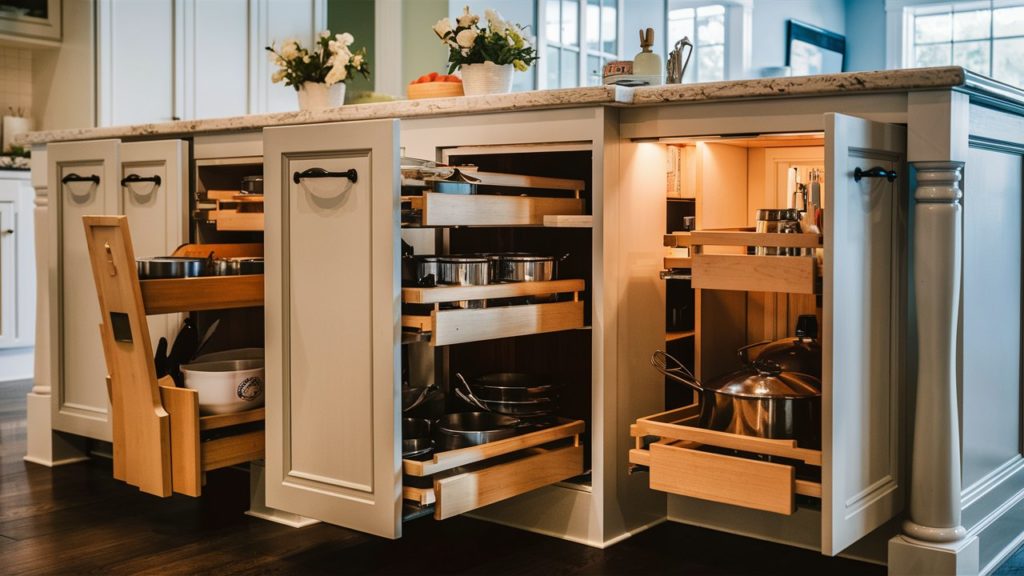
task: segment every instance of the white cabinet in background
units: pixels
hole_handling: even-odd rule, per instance
[[[128,214],[136,223],[133,243],[139,256],[169,254],[186,239],[185,216],[187,177],[187,144],[178,140],[122,144],[118,139],[48,145],[47,149],[49,165],[47,179],[50,192],[50,267],[55,273],[55,284],[49,288],[50,306],[51,384],[53,388],[53,429],[110,441],[109,401],[105,381],[106,369],[98,332],[100,322],[98,300],[87,253],[82,216]],[[153,324],[155,336],[172,336],[172,323]],[[160,182],[131,182],[126,179],[131,173],[143,178],[160,177]]]
[[[97,0],[97,51],[98,124],[104,126],[245,115],[298,109],[294,89],[269,81],[275,67],[269,62],[264,47],[293,37],[306,47],[326,25],[326,0],[155,0],[144,2]]]
[[[33,191],[28,180],[28,174],[23,172],[0,171],[0,349],[33,347],[34,343],[35,293],[35,262],[33,252]],[[4,357],[0,354],[0,382],[10,375]],[[31,374],[31,367],[26,366],[18,370],[23,374]]]

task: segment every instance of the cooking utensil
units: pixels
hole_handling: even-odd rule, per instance
[[[188,359],[193,362],[208,342],[219,325],[220,322],[220,318],[216,318],[211,324],[204,333],[197,346],[192,356]]]
[[[569,254],[567,253],[558,258],[534,254],[519,254],[511,253],[499,255],[499,271],[498,276],[499,280],[509,282],[549,281],[556,278],[556,264],[568,258]]]
[[[445,396],[435,385],[424,387],[402,387],[402,412],[405,417],[419,417],[434,420],[441,416],[444,412]]]
[[[539,397],[516,401],[508,400],[486,400],[478,397],[462,375],[458,373],[456,375],[458,383],[454,389],[457,396],[472,407],[491,412],[513,416],[533,418],[552,416],[556,411],[558,406],[556,399],[549,397]]]
[[[490,283],[489,270],[489,260],[486,256],[476,255],[446,255],[437,257],[438,275],[438,283],[448,285],[470,286],[475,285],[486,285]]]
[[[478,178],[469,176],[456,167],[449,176],[445,178],[425,178],[424,181],[437,193],[469,195],[477,193],[477,185],[482,181]]]
[[[168,357],[167,368],[168,374],[171,375],[178,387],[184,386],[184,381],[183,376],[180,370],[180,366],[189,362],[198,346],[198,336],[195,325],[190,317],[186,317],[171,347],[170,353]]]
[[[402,278],[403,285],[409,286],[430,287],[435,286],[439,277],[438,256],[430,255],[410,255],[403,255]]]
[[[406,417],[402,419],[402,435],[403,439],[430,438],[432,429],[432,421],[425,418],[414,418]]]
[[[467,379],[460,373],[456,373],[456,377],[464,386],[468,386],[478,399],[490,401],[506,401],[517,402],[546,399],[558,399],[561,387],[551,383],[547,376],[522,373],[503,372],[487,374]]]
[[[800,212],[792,207],[785,209],[757,209],[756,214],[756,233],[800,233]],[[800,249],[791,249],[783,247],[774,247],[756,246],[755,255],[799,255]]]
[[[250,195],[262,195],[264,188],[263,175],[250,175],[242,178],[240,190],[243,194]]]
[[[265,372],[263,360],[232,360],[226,361],[194,363],[181,366],[185,387],[197,390],[200,413],[213,414],[227,414],[255,408],[263,405]]]
[[[263,359],[265,358],[265,352],[264,348],[254,348],[244,348],[232,349],[204,354],[196,356],[193,362],[209,362],[225,360]]]
[[[260,257],[236,257],[229,259],[234,262],[237,269],[237,273],[242,275],[255,274],[264,274],[264,258]]]
[[[511,437],[517,434],[521,420],[517,418],[489,412],[465,412],[445,415],[439,420],[435,437],[439,446],[443,450],[449,450],[478,445]]]
[[[682,82],[689,61],[693,51],[693,45],[689,38],[685,36],[675,43],[674,49],[669,52],[666,64],[666,84],[678,84]],[[689,47],[684,60],[682,55],[683,49],[688,46]]]
[[[432,456],[434,451],[434,444],[432,438],[413,438],[409,439],[403,439],[402,444],[402,459],[425,460]]]
[[[195,277],[207,275],[208,260],[204,258],[168,256],[164,257],[136,258],[138,275],[139,279],[161,279]]]
[[[742,348],[740,353],[748,356],[751,349],[758,346],[764,346],[758,352],[755,359],[744,358],[746,364],[755,362],[766,364],[770,363],[776,366],[783,372],[793,372],[805,374],[820,378],[822,372],[821,365],[822,353],[820,344],[817,339],[818,329],[816,315],[800,315],[798,319],[794,338],[789,338],[772,341],[767,341]]]
[[[160,337],[156,349],[154,357],[154,361],[156,376],[158,378],[168,375],[168,365],[167,354],[168,342],[165,337]]]
[[[795,372],[782,372],[778,365],[754,362],[748,367],[726,375],[704,385],[680,362],[660,349],[652,355],[651,363],[654,368],[671,379],[691,387],[701,393],[699,427],[737,434],[774,439],[792,439],[805,448],[820,448],[821,412],[821,383],[818,377]]]

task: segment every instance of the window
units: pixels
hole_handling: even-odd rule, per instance
[[[903,21],[903,40],[896,45],[902,45],[902,62],[890,62],[891,65],[913,67],[957,65],[1010,84],[1024,87],[1024,0],[988,0],[960,2],[916,2],[899,7]]]
[[[572,87],[583,85],[600,85],[602,81],[602,70],[605,63],[619,58],[619,0],[541,0],[545,22],[543,63],[544,71],[544,88]]]
[[[725,5],[719,4],[712,4],[700,6],[686,6],[677,0],[670,0],[667,16],[667,45],[666,54],[674,48],[675,42],[684,37],[688,37],[693,44],[693,53],[683,79],[684,83],[717,81],[726,79],[726,59],[727,55],[726,38],[727,16]]]

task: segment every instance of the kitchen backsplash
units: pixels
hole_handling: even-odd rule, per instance
[[[0,47],[0,116],[11,115],[18,115],[31,117],[32,91],[32,54],[30,50],[7,47]]]

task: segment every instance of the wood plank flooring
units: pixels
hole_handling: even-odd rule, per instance
[[[26,383],[0,385],[0,574],[507,574],[511,575],[676,574],[885,574],[883,567],[827,557],[812,552],[667,522],[605,550],[601,550],[462,517],[439,522],[426,518],[407,523],[403,539],[391,541],[324,524],[296,530],[243,515],[248,503],[248,473],[233,468],[210,474],[202,499],[175,496],[166,500],[149,496],[112,479],[110,462],[100,458],[53,469],[24,462]]]

